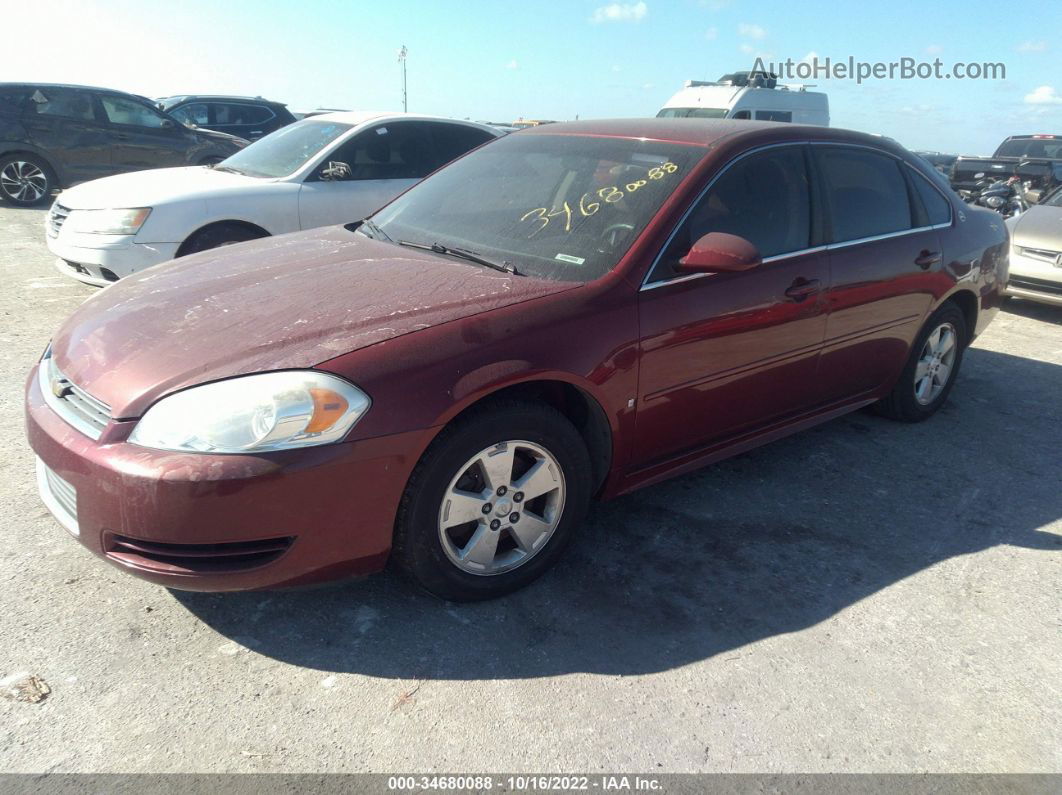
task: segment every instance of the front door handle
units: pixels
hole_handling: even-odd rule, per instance
[[[117,133],[115,136],[117,140],[119,140],[124,141],[129,140],[130,136],[128,134],[122,133]]]
[[[791,286],[785,290],[785,295],[792,300],[799,302],[804,300],[810,296],[820,292],[820,281],[816,279],[806,279],[801,277],[795,280]]]
[[[922,269],[928,269],[934,265],[939,264],[942,260],[941,252],[934,252],[927,250],[922,250],[917,258],[913,262]]]

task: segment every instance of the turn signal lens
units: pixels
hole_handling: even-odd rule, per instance
[[[328,429],[338,421],[346,412],[349,406],[348,401],[340,394],[332,390],[324,388],[311,388],[309,392],[313,400],[313,413],[309,422],[304,429],[306,433],[319,433]]]

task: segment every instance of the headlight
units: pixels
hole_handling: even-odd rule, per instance
[[[63,225],[72,231],[82,233],[106,234],[115,235],[131,235],[136,234],[151,212],[151,208],[132,208],[126,209],[72,210]]]
[[[1001,207],[1004,203],[1004,198],[1000,196],[991,196],[986,198],[985,202],[988,207],[995,209]]]
[[[314,371],[281,371],[239,377],[190,388],[164,398],[150,408],[137,424],[129,438],[130,442],[141,446],[166,450],[220,453],[246,453],[296,448],[326,444],[341,439],[369,408],[370,400],[366,394],[341,378]]]

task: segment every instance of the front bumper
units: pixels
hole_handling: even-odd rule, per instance
[[[1011,248],[1010,259],[1009,280],[1005,291],[1005,295],[1017,297],[1053,305],[1062,306],[1062,266],[1049,262],[1032,258],[1019,253],[1016,246]]]
[[[59,271],[80,281],[98,286],[103,286],[133,273],[175,258],[180,243],[138,243],[133,236],[77,234],[61,230],[57,236],[46,232],[46,242],[49,249],[57,258],[56,266]]]
[[[38,483],[46,506],[85,547],[115,566],[144,579],[172,588],[207,591],[246,590],[300,585],[377,571],[384,566],[390,549],[395,513],[409,474],[429,439],[426,431],[261,455],[206,455],[153,450],[126,443],[134,421],[111,421],[97,442],[73,429],[45,403],[34,369],[25,388],[28,441],[38,458]]]

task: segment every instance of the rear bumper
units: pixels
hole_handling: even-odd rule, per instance
[[[410,472],[427,442],[428,432],[421,431],[361,441],[259,455],[200,455],[151,450],[126,443],[133,422],[113,421],[96,442],[68,425],[45,403],[34,370],[26,387],[27,437],[38,458],[38,484],[45,505],[86,548],[126,572],[167,587],[206,591],[248,590],[299,585],[373,572],[383,567],[388,556],[397,507]]]
[[[102,286],[151,266],[170,260],[175,257],[180,243],[137,243],[132,236],[86,235],[65,234],[61,231],[58,237],[46,236],[46,242],[49,249],[57,258],[56,267],[64,274],[86,283]]]

